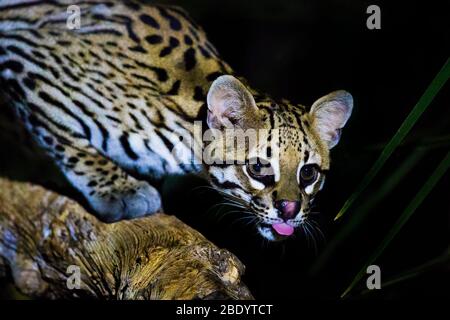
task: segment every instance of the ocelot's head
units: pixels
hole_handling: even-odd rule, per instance
[[[204,150],[204,159],[212,185],[216,188],[244,212],[253,216],[260,234],[270,240],[282,240],[294,234],[295,230],[308,220],[312,203],[317,193],[322,189],[330,163],[329,152],[339,141],[342,129],[351,115],[353,103],[352,95],[344,91],[335,91],[317,100],[310,109],[284,101],[278,102],[254,94],[236,78],[226,75],[218,78],[212,83],[207,96],[208,109],[207,122],[210,129],[210,135],[206,136],[209,143]]]

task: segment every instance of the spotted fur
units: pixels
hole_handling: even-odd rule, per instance
[[[204,173],[215,187],[239,203],[257,217],[261,235],[273,240],[277,237],[269,225],[282,221],[273,203],[280,199],[298,200],[302,203],[297,215],[288,222],[297,227],[308,215],[310,203],[323,184],[325,174],[329,167],[329,150],[339,139],[339,133],[351,113],[351,95],[342,91],[335,92],[318,101],[311,109],[285,101],[277,102],[245,85],[245,80],[230,76],[235,73],[221,58],[200,27],[181,8],[141,4],[131,1],[41,1],[5,0],[0,3],[0,79],[4,94],[20,119],[37,142],[57,164],[74,187],[81,191],[96,212],[108,220],[137,217],[157,211],[161,206],[160,194],[149,182],[135,178],[134,173],[156,181],[168,174]],[[273,135],[277,131],[277,157],[270,160],[274,173],[274,184],[265,185],[249,176],[246,164],[203,164],[193,161],[192,149],[185,141],[195,140],[194,124],[197,120],[212,128],[222,130],[230,124],[239,128],[267,129]],[[299,169],[313,162],[320,172],[314,184],[304,188],[299,180]],[[67,7],[74,4],[81,8],[81,28],[70,30],[67,26]],[[252,152],[270,152],[266,143],[260,143],[252,149],[246,149],[247,159]]]

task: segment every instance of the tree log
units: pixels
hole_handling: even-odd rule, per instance
[[[159,213],[148,217],[109,224],[101,222],[74,201],[38,186],[27,183],[20,183],[0,178],[0,276],[7,273],[11,275],[15,285],[21,292],[31,297],[52,298],[137,299],[252,299],[250,292],[240,279],[244,271],[244,265],[230,252],[218,248],[199,233],[172,216]],[[73,288],[76,284],[74,274],[80,274],[79,288]]]

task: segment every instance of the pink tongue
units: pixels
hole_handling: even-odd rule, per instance
[[[274,229],[278,234],[288,236],[292,235],[294,231],[294,227],[291,226],[285,223],[280,223],[278,224],[273,224],[272,226]]]

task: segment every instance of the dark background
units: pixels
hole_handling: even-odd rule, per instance
[[[249,1],[223,0],[162,1],[182,6],[203,27],[223,58],[255,87],[277,98],[286,98],[309,106],[317,99],[333,90],[344,89],[352,93],[355,102],[353,114],[345,129],[340,143],[332,152],[332,165],[325,187],[317,201],[319,214],[315,216],[325,234],[325,239],[316,234],[318,250],[302,233],[283,243],[269,243],[257,236],[253,227],[237,222],[239,215],[229,214],[213,205],[222,200],[218,195],[202,187],[203,182],[193,178],[172,177],[164,185],[165,210],[181,218],[219,246],[227,248],[237,255],[247,266],[245,280],[256,298],[301,299],[315,297],[327,299],[337,298],[349,284],[450,148],[450,103],[448,85],[444,87],[374,181],[342,219],[333,222],[334,217],[357,186],[449,56],[450,16],[444,1],[408,2],[268,0]],[[426,199],[376,263],[381,269],[383,281],[431,261],[446,252],[448,257],[450,221],[450,182],[448,172]],[[434,264],[414,277],[374,292],[359,294],[364,287],[364,278],[351,295],[352,299],[449,298],[449,259],[446,263]],[[377,3],[381,9],[381,30],[367,30],[367,6]],[[413,155],[417,160],[395,185],[389,180]],[[356,222],[366,203],[372,203],[378,195],[378,200],[369,206],[368,215]],[[12,155],[0,155],[0,169],[7,167]],[[350,230],[336,247],[330,248],[346,229]],[[321,260],[320,268],[311,269]],[[323,259],[323,252],[328,252],[327,259]]]
[[[277,98],[286,98],[309,106],[318,98],[334,90],[345,89],[352,93],[355,103],[354,112],[337,147],[333,150],[331,171],[318,202],[319,215],[314,218],[321,224],[326,240],[317,235],[319,249],[317,254],[303,235],[280,244],[271,244],[260,239],[252,228],[236,221],[240,216],[210,207],[220,199],[201,187],[187,193],[188,187],[175,177],[179,189],[167,188],[166,210],[179,216],[218,244],[233,251],[247,266],[246,282],[257,298],[299,299],[312,297],[336,298],[343,292],[449,149],[450,141],[450,103],[448,85],[444,87],[375,180],[343,219],[333,223],[333,218],[364,176],[449,56],[450,16],[443,2],[307,1],[270,0],[248,1],[167,1],[185,8],[204,29],[225,60],[255,87]],[[382,270],[382,282],[407,270],[426,263],[443,254],[449,248],[450,186],[447,173],[376,263]],[[354,294],[353,299],[450,297],[449,259],[446,263],[435,265],[410,279],[369,294]],[[369,213],[331,253],[320,269],[313,273],[311,268],[334,238],[357,217],[360,206],[374,197],[396,171],[414,153],[418,161],[390,191],[371,207]],[[381,9],[381,30],[370,30],[366,28],[367,6],[377,3]],[[355,289],[356,293],[364,289],[365,279]]]

